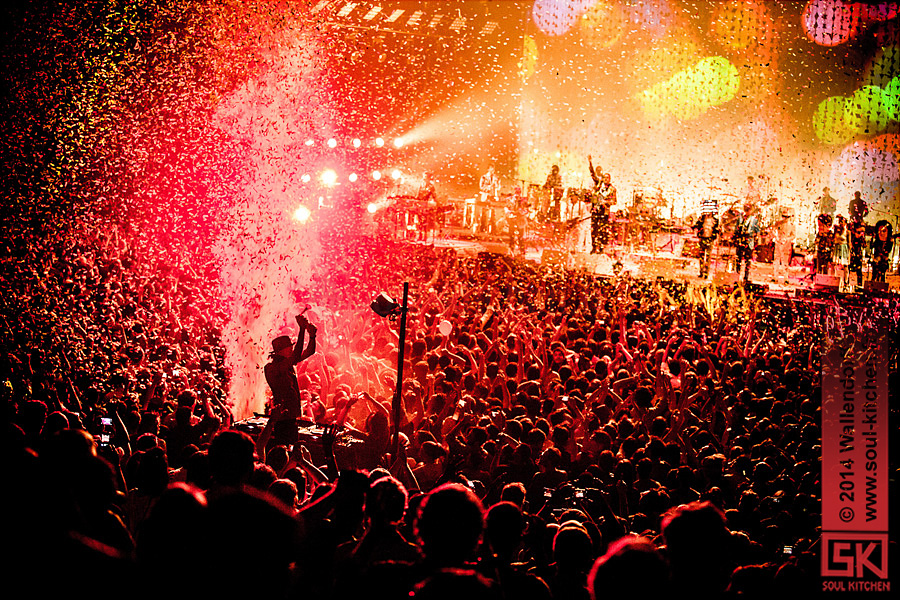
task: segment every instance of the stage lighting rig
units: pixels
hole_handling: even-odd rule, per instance
[[[402,309],[400,304],[399,304],[388,296],[385,292],[381,292],[372,302],[370,305],[371,309],[380,317],[396,317]]]

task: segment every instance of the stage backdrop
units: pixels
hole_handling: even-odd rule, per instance
[[[588,185],[587,155],[612,176],[621,203],[631,200],[635,191],[661,190],[670,213],[677,217],[695,213],[702,199],[714,197],[723,207],[744,201],[750,176],[764,201],[772,198],[795,207],[802,235],[809,234],[817,199],[826,186],[837,200],[837,212],[845,214],[854,191],[861,191],[876,217],[898,213],[898,121],[900,60],[897,3],[855,3],[838,0],[813,0],[806,2],[633,0],[538,0],[531,5],[523,52],[519,169],[524,179],[542,183],[552,164],[559,164],[567,185]]]

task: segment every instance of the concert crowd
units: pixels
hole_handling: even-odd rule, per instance
[[[361,237],[329,251],[305,296],[316,300],[296,323],[316,341],[315,352],[296,366],[304,439],[281,427],[288,407],[271,401],[266,428],[249,435],[232,411],[213,285],[189,267],[162,263],[135,251],[122,234],[73,227],[70,231],[7,244],[3,266],[3,387],[8,422],[4,446],[8,468],[6,526],[12,577],[34,593],[128,594],[136,597],[189,596],[347,598],[369,593],[379,597],[592,599],[667,591],[701,595],[809,591],[818,589],[820,514],[820,352],[830,340],[866,327],[897,327],[897,299],[853,305],[764,298],[748,286],[729,289],[629,277],[602,278],[494,255],[465,256],[423,245]],[[399,319],[379,318],[368,305],[380,290],[396,296],[404,280],[411,284],[399,429],[395,445],[393,397],[399,345]],[[896,385],[896,349],[890,382]]]

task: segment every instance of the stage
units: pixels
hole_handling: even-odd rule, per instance
[[[710,275],[706,278],[699,277],[699,258],[684,255],[682,251],[691,246],[692,236],[663,234],[670,239],[660,245],[658,236],[652,244],[658,249],[622,244],[617,240],[607,246],[601,254],[568,251],[559,240],[546,238],[532,231],[526,234],[524,254],[511,254],[507,234],[473,233],[470,228],[448,227],[423,242],[411,242],[442,248],[450,248],[463,255],[475,256],[481,253],[509,256],[547,266],[580,270],[604,277],[615,277],[621,264],[621,271],[637,278],[666,278],[699,285],[731,286],[738,283],[738,275],[732,268],[733,249],[721,246],[716,247],[710,265]],[[750,272],[750,283],[760,286],[766,286],[771,294],[801,296],[811,293],[836,293],[849,296],[859,295],[862,291],[839,291],[837,278],[815,280],[808,265],[798,265],[796,256],[784,279],[776,279],[772,262],[753,261]],[[886,280],[889,293],[900,293],[900,275],[895,273],[887,275]],[[673,237],[680,237],[675,243],[671,243]]]

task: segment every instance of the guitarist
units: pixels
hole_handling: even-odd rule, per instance
[[[732,240],[736,251],[734,267],[739,276],[744,266],[744,282],[748,284],[753,251],[760,228],[757,208],[753,203],[748,201],[743,205],[743,211],[736,224]]]
[[[591,248],[591,226],[589,222],[591,218],[592,207],[591,207],[593,192],[586,190],[570,190],[569,201],[569,217],[566,223],[569,234],[571,251],[581,253],[588,253]]]
[[[611,183],[611,177],[609,173],[603,173],[601,168],[594,169],[591,155],[588,156],[590,174],[594,183],[594,193],[591,199],[591,224],[592,254],[600,254],[608,241],[609,235],[609,228],[610,206],[617,204],[617,194],[616,189]]]

